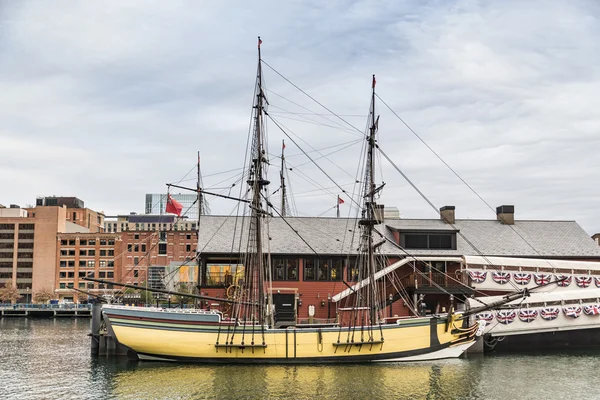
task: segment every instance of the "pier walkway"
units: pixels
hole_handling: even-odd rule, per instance
[[[91,317],[92,304],[52,304],[48,305],[32,304],[0,304],[0,318],[9,317],[29,317],[44,318],[67,317]]]

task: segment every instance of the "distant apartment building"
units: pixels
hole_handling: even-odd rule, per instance
[[[179,283],[195,283],[197,279],[196,249],[197,245],[197,232],[190,230],[145,230],[121,232],[122,250],[118,262],[122,265],[121,282],[137,285],[146,285],[151,288],[175,290]]]
[[[87,277],[112,281],[119,278],[121,274],[120,265],[116,260],[121,252],[120,234],[114,234],[94,232],[95,233],[59,233],[57,237],[57,262],[55,266],[55,285],[54,289],[57,299],[77,302],[83,300],[87,300],[90,294],[98,296],[109,293],[113,288],[107,285],[83,280]]]
[[[104,221],[104,231],[109,232],[146,231],[174,230],[177,231],[188,230],[195,231],[197,228],[197,221],[184,218],[179,218],[173,214],[158,215],[140,214],[132,213],[127,215],[108,216]]]
[[[104,215],[83,207],[83,201],[74,197],[69,198],[61,197],[37,198],[35,207],[23,208],[13,204],[8,208],[0,207],[0,283],[8,282],[16,286],[22,296],[19,302],[30,302],[33,294],[42,289],[52,292],[59,287],[57,269],[60,251],[60,242],[57,238],[59,234],[99,232],[103,231]],[[78,214],[86,218],[77,218]]]
[[[91,232],[104,232],[104,213],[85,208],[84,201],[75,197],[53,197],[41,197],[36,199],[36,206],[66,206],[68,210],[66,218],[71,222],[86,228]]]
[[[182,215],[192,220],[198,220],[198,206],[196,202],[197,198],[197,194],[171,194],[171,197],[182,205],[183,207]],[[167,194],[146,194],[145,207],[145,214],[156,214],[161,215],[165,213],[167,198]]]

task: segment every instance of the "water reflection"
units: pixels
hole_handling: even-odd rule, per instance
[[[383,399],[561,399],[598,398],[600,393],[595,380],[600,352],[591,350],[536,354],[506,355],[410,364],[391,363],[366,365],[310,366],[243,366],[193,365],[145,362],[133,362],[122,359],[91,358],[89,354],[89,319],[32,320],[22,318],[0,319],[0,398],[5,399],[220,399]]]
[[[133,365],[125,365],[115,371],[113,382],[114,395],[122,399],[145,398],[167,398],[190,399],[197,398],[216,399],[312,399],[316,398],[339,399],[391,398],[398,399],[479,398],[477,391],[478,379],[474,379],[478,374],[477,362],[462,360],[449,360],[441,363],[316,366],[207,366],[140,363]]]

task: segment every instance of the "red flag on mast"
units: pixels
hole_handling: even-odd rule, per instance
[[[373,75],[372,86],[373,90],[375,88],[376,84],[376,80],[375,75]]]
[[[259,50],[262,43],[262,39],[261,41],[260,37],[258,37],[258,49],[259,47]]]
[[[181,216],[181,212],[183,209],[183,205],[181,204],[170,196],[170,194],[168,194],[166,206],[166,210],[164,210],[168,213],[176,214],[177,216]]]
[[[344,204],[344,200],[338,196],[338,205],[340,204]]]

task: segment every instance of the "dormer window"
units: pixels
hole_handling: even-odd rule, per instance
[[[424,232],[400,232],[400,245],[406,249],[414,249],[451,250],[456,249],[456,232]]]

